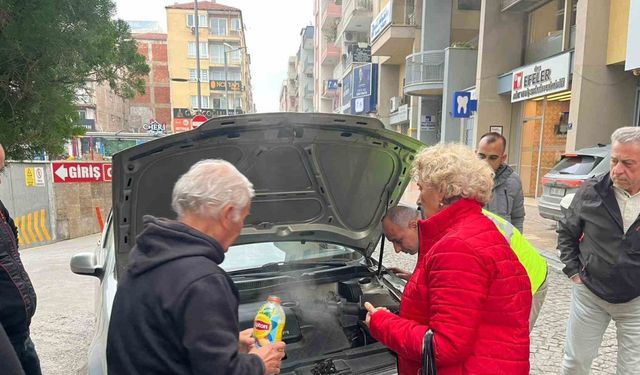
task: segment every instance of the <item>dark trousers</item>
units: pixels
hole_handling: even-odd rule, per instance
[[[40,366],[40,362],[33,343],[29,335],[26,339],[20,343],[12,342],[19,360],[20,360],[21,364],[26,375],[42,375]]]

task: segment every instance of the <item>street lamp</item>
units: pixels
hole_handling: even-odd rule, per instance
[[[244,46],[236,48],[233,46],[227,43],[223,42],[223,46],[225,47],[224,56],[224,64],[225,86],[225,100],[226,104],[225,113],[227,115],[229,115],[228,91],[228,72],[227,53],[234,52],[239,50],[246,49],[246,47]],[[229,50],[226,49],[229,48]]]

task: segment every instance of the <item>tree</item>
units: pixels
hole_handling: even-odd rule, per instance
[[[85,130],[77,125],[78,115],[75,105],[77,95],[90,80],[107,83],[119,95],[130,98],[137,93],[144,93],[144,78],[150,73],[144,57],[138,54],[136,42],[132,39],[128,25],[124,21],[114,19],[115,5],[112,0],[0,0],[0,139],[10,159],[27,159],[43,152],[55,157],[62,154],[65,141]]]

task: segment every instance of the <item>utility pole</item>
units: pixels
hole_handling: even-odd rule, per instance
[[[202,106],[201,93],[201,84],[200,61],[200,56],[199,33],[199,25],[198,4],[198,0],[194,0],[195,14],[195,28],[196,50],[196,72],[197,94],[197,99],[198,109],[197,113],[201,113]]]

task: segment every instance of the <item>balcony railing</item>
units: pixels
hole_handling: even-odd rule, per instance
[[[422,84],[429,84],[442,83],[444,79],[444,70],[445,50],[438,50],[436,51],[430,51],[415,53],[406,57],[406,71],[405,86],[408,86]]]

